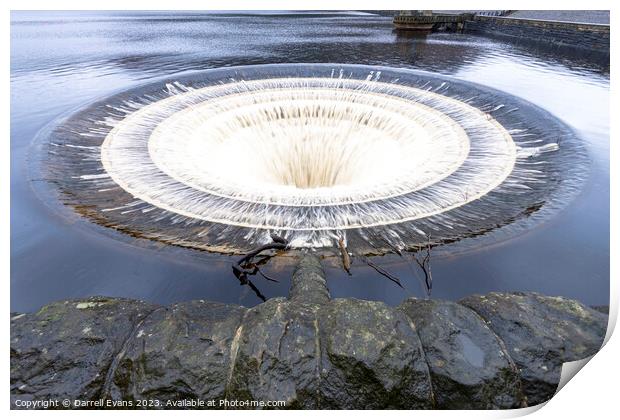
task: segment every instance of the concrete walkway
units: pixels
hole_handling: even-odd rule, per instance
[[[610,11],[586,10],[587,11],[572,10],[530,10],[521,10],[510,13],[507,17],[516,18],[530,19],[545,20],[565,22],[598,24],[610,24]]]
[[[517,10],[509,13],[504,17],[528,19],[544,20],[564,22],[599,24],[610,24],[610,12],[607,10]],[[456,14],[467,13],[487,15],[490,10],[433,10],[434,13],[441,13]]]

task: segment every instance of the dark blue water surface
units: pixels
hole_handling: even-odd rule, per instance
[[[28,312],[54,300],[92,295],[123,296],[164,303],[183,300],[204,299],[253,305],[259,302],[249,289],[240,286],[229,269],[233,257],[212,255],[121,237],[57,209],[56,204],[40,200],[40,181],[29,172],[33,137],[47,124],[78,106],[116,91],[185,72],[225,66],[288,62],[334,62],[392,66],[428,70],[494,87],[538,104],[574,128],[588,149],[591,171],[582,193],[561,212],[543,224],[519,236],[490,247],[432,259],[434,283],[433,297],[455,299],[474,293],[520,290],[572,297],[591,305],[609,302],[609,61],[549,48],[519,46],[487,38],[461,34],[433,34],[426,37],[409,37],[392,32],[391,18],[364,14],[271,14],[139,13],[13,12],[11,30],[11,310]],[[395,305],[408,296],[423,294],[419,280],[408,265],[395,257],[380,262],[404,281],[403,290],[365,266],[355,266],[350,277],[334,264],[326,263],[331,295],[376,299]],[[287,295],[290,264],[276,259],[266,269],[284,281],[279,284],[256,280],[267,297]]]

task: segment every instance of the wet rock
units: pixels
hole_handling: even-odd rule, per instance
[[[453,302],[436,300],[423,300],[412,298],[402,303],[399,307],[413,322],[419,335],[431,375],[437,408],[446,409],[483,409],[516,408],[522,406],[523,398],[518,373],[514,363],[507,354],[503,344],[478,315],[470,309]]]
[[[13,403],[15,399],[25,400],[70,399],[90,400],[99,398],[102,388],[115,356],[120,352],[134,326],[154,310],[156,306],[139,301],[126,299],[95,297],[83,300],[72,300],[53,303],[42,308],[37,313],[14,315],[11,320],[11,399]]]
[[[248,311],[241,324],[232,345],[233,359],[227,391],[227,398],[232,399],[267,401],[284,400],[287,408],[320,408],[320,350],[318,313],[323,305],[330,301],[323,269],[318,258],[310,253],[301,258],[292,276],[289,299],[273,299]]]
[[[317,313],[319,309],[318,305],[294,303],[279,298],[271,299],[265,303],[249,310],[243,321],[232,345],[233,361],[227,395],[228,399],[267,401],[286,401],[286,408],[320,408],[319,394],[320,376],[318,361],[319,350]]]
[[[213,302],[193,301],[164,307],[127,299],[99,298],[53,303],[32,314],[11,313],[11,399],[30,400],[60,399],[141,401],[158,400],[163,408],[178,408],[168,403],[183,400],[217,401],[222,400],[285,401],[288,408],[515,408],[522,402],[519,381],[530,405],[545,401],[555,392],[562,362],[585,358],[598,350],[605,334],[607,316],[569,299],[547,297],[531,293],[495,293],[463,299],[463,306],[452,302],[410,299],[396,309],[379,302],[350,299],[330,299],[320,261],[309,255],[302,260],[292,279],[290,299],[274,298],[251,309]]]
[[[237,305],[200,301],[191,301],[157,309],[141,323],[133,328],[133,333],[126,346],[117,357],[118,361],[112,381],[107,386],[105,390],[106,396],[116,400],[159,400],[164,407],[167,401],[184,399],[217,400],[225,398],[225,389],[230,369],[231,345],[247,309]]]
[[[408,318],[401,312],[389,307],[382,303],[350,299],[335,299],[322,308],[320,315],[321,369],[321,407],[326,408],[362,408],[366,409],[393,408],[430,408],[432,404],[432,392],[428,368],[424,359],[421,343]]]
[[[592,306],[592,308],[598,311],[607,315],[609,315],[609,305],[598,305],[596,306]]]
[[[407,318],[401,313],[381,303],[344,299],[330,301],[321,265],[316,257],[308,256],[303,258],[293,276],[290,300],[274,299],[249,310],[241,325],[238,340],[233,344],[234,362],[227,397],[238,399],[261,400],[285,400],[287,408],[384,408],[397,407],[422,408],[431,406],[431,392],[428,370],[422,355],[421,345]]]
[[[328,289],[324,271],[319,259],[315,256],[311,254],[306,254],[300,261],[296,267],[292,277],[289,293],[289,300],[296,302],[300,302],[320,304],[326,304],[330,299],[330,295]]]
[[[534,293],[490,293],[485,296],[470,296],[459,302],[471,308],[481,316],[506,345],[509,354],[520,370],[522,384],[528,405],[535,405],[549,400],[554,394],[560,379],[561,367],[564,362],[579,360],[592,355],[600,349],[604,338],[607,325],[607,317],[603,314],[585,306],[576,301],[559,297],[549,297]]]

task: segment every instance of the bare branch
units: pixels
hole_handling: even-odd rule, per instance
[[[248,285],[262,301],[266,301],[265,297],[248,277],[259,274],[266,279],[273,282],[279,281],[265,274],[259,267],[259,265],[265,265],[274,255],[262,255],[257,261],[253,261],[263,252],[269,250],[284,250],[288,248],[289,244],[287,240],[276,235],[272,234],[271,236],[273,243],[263,245],[251,251],[236,262],[232,264],[233,273],[239,281],[241,285]]]
[[[402,288],[404,288],[401,283],[399,278],[389,272],[371,261],[367,257],[363,256],[359,257],[368,265],[380,274],[392,281]]]
[[[279,280],[276,279],[271,277],[266,274],[257,266],[255,266],[256,269],[259,274],[267,280],[270,280],[268,281],[279,283]]]
[[[424,275],[424,282],[426,289],[427,297],[430,297],[432,290],[433,278],[432,280],[431,261],[431,249],[432,247],[430,234],[428,237],[426,246],[424,248],[425,254],[421,259],[416,253],[412,254],[415,261],[422,271]]]

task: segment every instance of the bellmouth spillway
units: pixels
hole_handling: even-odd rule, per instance
[[[243,252],[268,241],[270,232],[286,238],[293,248],[333,249],[342,238],[350,249],[363,253],[413,249],[425,243],[439,244],[477,237],[493,238],[523,230],[562,207],[579,188],[586,174],[586,154],[572,130],[545,111],[518,98],[485,87],[426,72],[390,68],[331,64],[289,64],[236,67],[209,70],[135,88],[93,103],[68,116],[42,135],[41,147],[44,177],[57,187],[61,201],[98,224],[138,236],[172,244],[222,252]]]

